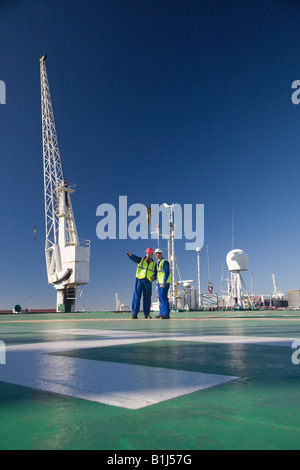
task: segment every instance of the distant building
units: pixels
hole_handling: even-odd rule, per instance
[[[289,308],[300,308],[300,290],[289,290],[291,291],[287,291],[288,297],[288,304]]]

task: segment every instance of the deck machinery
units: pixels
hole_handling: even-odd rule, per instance
[[[69,183],[64,179],[53,110],[45,62],[47,55],[40,57],[41,96],[42,122],[43,154],[44,178],[45,212],[46,238],[45,249],[48,283],[53,285],[57,292],[57,312],[75,312],[75,301],[81,294],[81,286],[89,282],[90,260],[90,240],[80,240],[78,236],[71,201],[71,195],[75,190],[75,185]]]

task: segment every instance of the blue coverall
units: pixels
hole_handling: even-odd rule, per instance
[[[164,272],[164,277],[165,287],[161,287],[161,284],[158,283],[158,293],[160,304],[160,316],[164,316],[169,317],[170,313],[170,308],[168,294],[170,286],[170,283],[166,283],[169,276],[170,272],[169,262],[166,260],[164,260],[163,268]],[[163,258],[158,262],[158,267],[160,264],[163,260]]]
[[[140,279],[136,278],[135,286],[132,303],[132,315],[138,315],[140,308],[140,304],[142,293],[143,295],[143,307],[144,315],[147,316],[150,314],[151,303],[152,291],[152,282],[147,279],[148,278]],[[134,263],[139,264],[143,258],[132,254],[132,256],[127,255]],[[152,260],[155,265],[155,271],[154,276],[156,280],[156,263]]]

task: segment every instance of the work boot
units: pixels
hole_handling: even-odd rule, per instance
[[[148,313],[146,316],[145,314],[145,319],[152,319],[152,318]]]
[[[132,314],[131,320],[132,319],[138,319],[138,318],[137,314]]]

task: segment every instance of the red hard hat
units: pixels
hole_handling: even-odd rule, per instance
[[[153,254],[153,249],[151,248],[147,248],[146,253],[146,254],[149,253]]]

